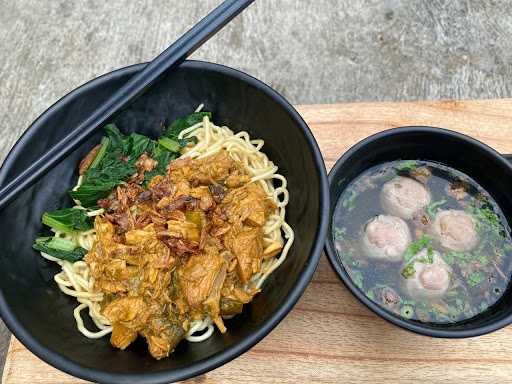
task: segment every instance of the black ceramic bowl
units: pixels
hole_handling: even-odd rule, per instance
[[[491,194],[501,208],[509,223],[512,223],[512,201],[511,197],[512,175],[512,166],[504,157],[488,146],[470,137],[448,130],[429,127],[406,127],[388,130],[369,137],[355,145],[339,159],[329,174],[331,219],[336,204],[341,193],[352,180],[370,167],[389,161],[404,159],[430,160],[442,163],[469,175]],[[512,292],[510,286],[505,293],[502,300],[489,310],[478,316],[462,323],[443,326],[435,326],[412,320],[405,320],[386,310],[372,301],[356,286],[347,273],[338,257],[334,244],[331,220],[329,227],[326,250],[330,263],[344,283],[360,301],[381,317],[405,329],[421,334],[435,337],[456,338],[477,336],[494,331],[512,323]]]
[[[307,286],[317,265],[326,234],[328,218],[328,182],[323,160],[314,138],[304,121],[286,100],[263,83],[241,72],[215,64],[188,61],[162,79],[130,107],[115,117],[114,122],[125,132],[135,131],[156,137],[162,123],[190,113],[201,103],[214,114],[214,120],[235,130],[247,130],[253,137],[265,139],[264,151],[278,166],[289,182],[290,201],[286,218],[295,231],[295,242],[286,260],[265,283],[263,290],[250,305],[245,306],[242,314],[227,322],[228,332],[222,335],[217,332],[207,341],[195,344],[182,342],[169,358],[156,361],[149,356],[145,342],[140,340],[123,352],[112,348],[108,337],[97,340],[86,339],[77,331],[73,313],[77,301],[61,293],[52,279],[58,269],[55,264],[46,261],[31,249],[32,242],[42,229],[40,218],[43,212],[71,204],[66,192],[76,182],[78,161],[100,140],[101,132],[92,138],[34,186],[20,195],[16,201],[0,213],[0,272],[0,314],[10,329],[23,344],[43,360],[68,373],[92,381],[114,383],[164,383],[191,377],[215,368],[243,353],[268,334],[291,309]],[[0,184],[8,181],[59,140],[132,76],[142,69],[144,65],[136,65],[107,74],[88,83],[64,97],[38,118],[13,148],[0,171]]]

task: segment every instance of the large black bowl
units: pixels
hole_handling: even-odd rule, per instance
[[[264,150],[289,180],[290,203],[287,210],[287,220],[295,231],[295,241],[286,261],[266,282],[260,295],[249,305],[245,306],[243,314],[227,322],[228,332],[223,335],[217,333],[205,342],[195,344],[182,342],[169,358],[157,361],[149,357],[144,340],[139,341],[123,352],[110,347],[108,337],[98,340],[87,339],[77,331],[73,313],[77,301],[61,293],[52,279],[58,269],[55,264],[46,261],[31,249],[31,244],[42,228],[40,217],[44,211],[71,204],[66,192],[76,182],[78,161],[100,140],[101,132],[92,138],[33,187],[21,194],[16,201],[0,213],[0,272],[0,314],[9,328],[24,345],[42,359],[60,369],[76,376],[94,381],[113,383],[165,383],[190,377],[213,369],[243,353],[268,334],[291,309],[307,286],[317,265],[326,234],[328,215],[328,182],[323,160],[314,138],[304,121],[286,100],[266,85],[243,73],[220,65],[189,61],[165,77],[113,120],[125,132],[135,131],[154,136],[160,131],[161,123],[189,113],[201,103],[214,114],[214,120],[235,130],[247,130],[253,137],[265,139]],[[8,181],[59,140],[132,76],[142,69],[144,65],[135,65],[100,77],[71,92],[38,118],[13,148],[0,170],[0,184]]]
[[[512,166],[504,157],[488,146],[472,138],[450,130],[428,127],[404,127],[385,131],[369,137],[355,145],[340,158],[329,173],[331,216],[342,192],[351,181],[363,172],[371,167],[385,162],[403,159],[431,160],[445,164],[470,176],[491,194],[501,208],[509,223],[512,223],[512,201],[511,197],[512,175]],[[512,323],[512,290],[509,286],[502,299],[493,307],[480,315],[465,322],[442,326],[438,326],[404,319],[386,310],[368,298],[355,284],[351,279],[338,256],[335,248],[331,221],[329,225],[329,233],[326,244],[326,252],[333,267],[343,282],[359,300],[377,314],[390,322],[403,328],[421,334],[435,337],[456,338],[477,336],[494,331]]]

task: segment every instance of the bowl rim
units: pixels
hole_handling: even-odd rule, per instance
[[[67,373],[82,379],[98,382],[120,383],[135,382],[142,384],[159,383],[167,383],[190,378],[214,369],[230,361],[250,349],[268,334],[292,309],[309,283],[315,271],[320,258],[327,232],[329,217],[329,190],[326,167],[318,145],[311,131],[301,116],[291,104],[279,93],[263,82],[244,72],[224,65],[198,60],[187,60],[179,67],[217,72],[249,84],[265,94],[280,105],[302,132],[312,153],[314,164],[320,179],[320,196],[319,207],[320,223],[316,231],[313,247],[297,279],[283,305],[266,320],[261,326],[239,342],[216,354],[184,367],[148,373],[111,373],[81,365],[56,352],[49,349],[33,337],[11,311],[3,294],[0,290],[0,316],[16,338],[38,357],[47,363]],[[47,120],[54,111],[59,109],[61,105],[81,96],[86,91],[112,79],[136,73],[144,68],[147,63],[141,63],[120,68],[109,72],[88,81],[65,95],[48,108],[28,127],[8,153],[0,169],[0,185],[4,182],[7,171],[14,163],[16,155],[37,128]]]
[[[439,338],[464,338],[480,336],[500,329],[512,323],[512,314],[505,316],[504,318],[487,325],[478,327],[468,330],[455,330],[431,328],[405,320],[393,314],[371,300],[356,286],[346,271],[337,260],[337,253],[330,232],[332,221],[333,213],[330,209],[328,231],[325,244],[325,251],[331,266],[343,283],[358,300],[376,314],[385,320],[404,329],[421,335]],[[476,139],[462,133],[443,128],[427,126],[404,126],[385,130],[367,137],[355,144],[339,158],[329,172],[328,176],[330,188],[330,192],[338,178],[337,174],[346,161],[360,151],[364,150],[367,145],[378,140],[413,133],[438,134],[464,141],[485,152],[512,172],[512,165],[506,158],[491,147]]]

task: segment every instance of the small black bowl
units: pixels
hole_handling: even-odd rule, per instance
[[[511,197],[512,175],[512,166],[504,157],[488,146],[468,136],[445,129],[429,127],[405,127],[387,130],[369,137],[356,144],[339,159],[329,173],[331,218],[326,245],[326,252],[332,266],[343,282],[360,301],[381,317],[405,329],[421,334],[434,337],[455,338],[471,337],[489,333],[512,323],[512,293],[510,286],[500,301],[490,309],[478,316],[465,322],[442,326],[431,325],[412,320],[406,320],[388,311],[369,299],[354,283],[338,258],[333,239],[332,216],[337,202],[342,192],[351,181],[370,167],[386,162],[403,159],[429,160],[439,162],[465,173],[470,176],[491,194],[502,210],[509,223],[512,223],[512,201]]]
[[[7,326],[24,345],[43,360],[68,373],[92,381],[106,383],[166,383],[191,377],[216,368],[248,350],[272,330],[292,308],[311,279],[319,259],[326,234],[328,218],[328,184],[326,170],[317,144],[306,124],[292,106],[281,96],[263,83],[239,71],[211,63],[188,61],[162,78],[128,108],[112,119],[125,132],[135,131],[155,137],[161,131],[161,125],[191,112],[202,102],[206,109],[213,112],[216,123],[227,125],[236,131],[247,130],[252,137],[265,139],[264,152],[277,164],[289,183],[290,200],[286,218],[297,236],[285,262],[266,281],[262,292],[244,309],[243,313],[227,322],[228,333],[222,335],[217,332],[209,339],[201,343],[181,342],[171,357],[157,361],[149,356],[145,341],[140,340],[125,351],[117,350],[110,346],[108,337],[97,340],[87,339],[78,332],[72,313],[77,301],[61,293],[53,280],[54,274],[59,271],[56,265],[41,258],[30,246],[42,228],[40,219],[43,212],[72,204],[66,192],[76,182],[78,161],[100,140],[102,132],[98,133],[0,213],[0,271],[0,313]],[[0,184],[11,179],[66,134],[132,76],[145,66],[141,64],[109,73],[78,88],[60,100],[35,121],[11,151],[0,171]]]

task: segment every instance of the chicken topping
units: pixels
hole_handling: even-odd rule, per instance
[[[250,182],[250,176],[242,165],[233,160],[225,150],[201,160],[181,159],[170,162],[167,175],[154,177],[145,188],[134,182],[119,186],[109,198],[100,202],[106,212],[95,219],[96,241],[85,259],[91,269],[96,291],[103,292],[102,313],[113,325],[111,344],[124,350],[140,335],[146,339],[151,355],[158,359],[168,356],[185,336],[192,322],[209,316],[222,333],[227,330],[222,317],[229,317],[241,312],[244,304],[248,303],[260,291],[247,284],[256,273],[260,272],[263,260],[278,255],[283,246],[278,242],[263,243],[263,227],[271,214],[275,214],[277,208],[259,184]],[[150,171],[156,164],[147,156],[140,159],[136,166],[142,171]]]

